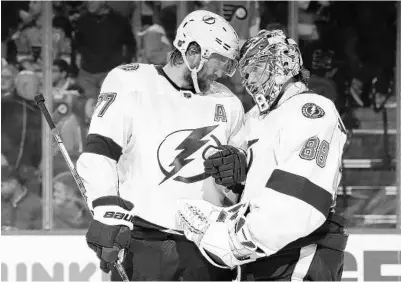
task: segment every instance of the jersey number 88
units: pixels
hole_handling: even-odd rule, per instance
[[[299,155],[302,159],[309,160],[317,159],[316,160],[316,162],[318,166],[322,168],[325,167],[328,154],[329,150],[329,144],[328,142],[324,140],[321,143],[318,137],[310,137],[312,138],[308,139],[302,148]]]

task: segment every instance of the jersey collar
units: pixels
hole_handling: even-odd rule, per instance
[[[277,104],[273,109],[277,108],[283,104],[284,102],[293,97],[299,94],[310,92],[306,85],[303,83],[299,81],[296,82],[291,84],[284,90],[284,91],[281,98],[279,99]]]
[[[194,94],[196,94],[196,92],[194,88],[188,89],[182,88],[175,84],[168,76],[163,69],[164,68],[160,65],[155,65],[155,67],[157,71],[158,74],[166,78],[169,83],[178,91],[189,91],[193,93]]]

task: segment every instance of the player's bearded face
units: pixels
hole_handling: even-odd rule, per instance
[[[204,64],[201,70],[197,73],[198,83],[199,87],[202,92],[206,92],[210,87],[211,83],[224,76],[225,74],[224,69],[227,68],[228,58],[225,57],[218,54],[212,54],[208,60]],[[190,72],[186,79],[193,87],[193,83]]]

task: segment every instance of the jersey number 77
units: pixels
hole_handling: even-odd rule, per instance
[[[105,93],[100,93],[97,103],[95,107],[95,112],[100,106],[100,110],[97,115],[98,117],[102,117],[105,113],[106,111],[109,107],[114,101],[116,97],[117,93],[113,92],[107,92]]]

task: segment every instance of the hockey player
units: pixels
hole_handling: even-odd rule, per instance
[[[203,161],[209,148],[229,144],[238,147],[243,146],[239,133],[244,121],[244,115],[241,101],[215,79],[225,75],[232,76],[237,68],[239,52],[239,40],[235,30],[221,17],[211,12],[199,10],[189,14],[179,26],[174,43],[175,49],[169,58],[169,63],[163,67],[136,63],[117,67],[108,74],[102,86],[98,102],[91,123],[84,150],[77,163],[77,169],[87,189],[86,198],[95,217],[86,235],[87,243],[97,254],[101,261],[101,268],[108,273],[112,262],[117,260],[118,251],[130,246],[123,265],[131,280],[226,280],[229,271],[211,266],[200,253],[196,246],[185,238],[176,223],[175,217],[177,200],[181,198],[203,199],[219,206],[226,206],[236,201],[235,196],[214,183],[213,178],[204,173]],[[118,273],[112,270],[112,280],[119,280]]]
[[[256,105],[250,112],[246,120],[245,130],[249,131],[248,165],[242,161],[244,152],[234,151],[229,145],[223,150],[212,155],[205,161],[205,171],[213,175],[217,182],[230,187],[235,183],[235,169],[239,166],[247,166],[247,177],[240,203],[229,208],[221,208],[201,200],[180,200],[177,218],[187,238],[195,242],[208,260],[214,265],[231,268],[242,265],[242,276],[244,280],[323,281],[341,280],[343,255],[347,240],[344,230],[344,219],[333,212],[341,171],[341,159],[346,136],[345,128],[332,101],[307,90],[307,71],[303,68],[301,54],[294,40],[287,38],[281,30],[268,31],[262,30],[258,35],[248,40],[241,49],[240,70],[246,90],[253,98]]]

